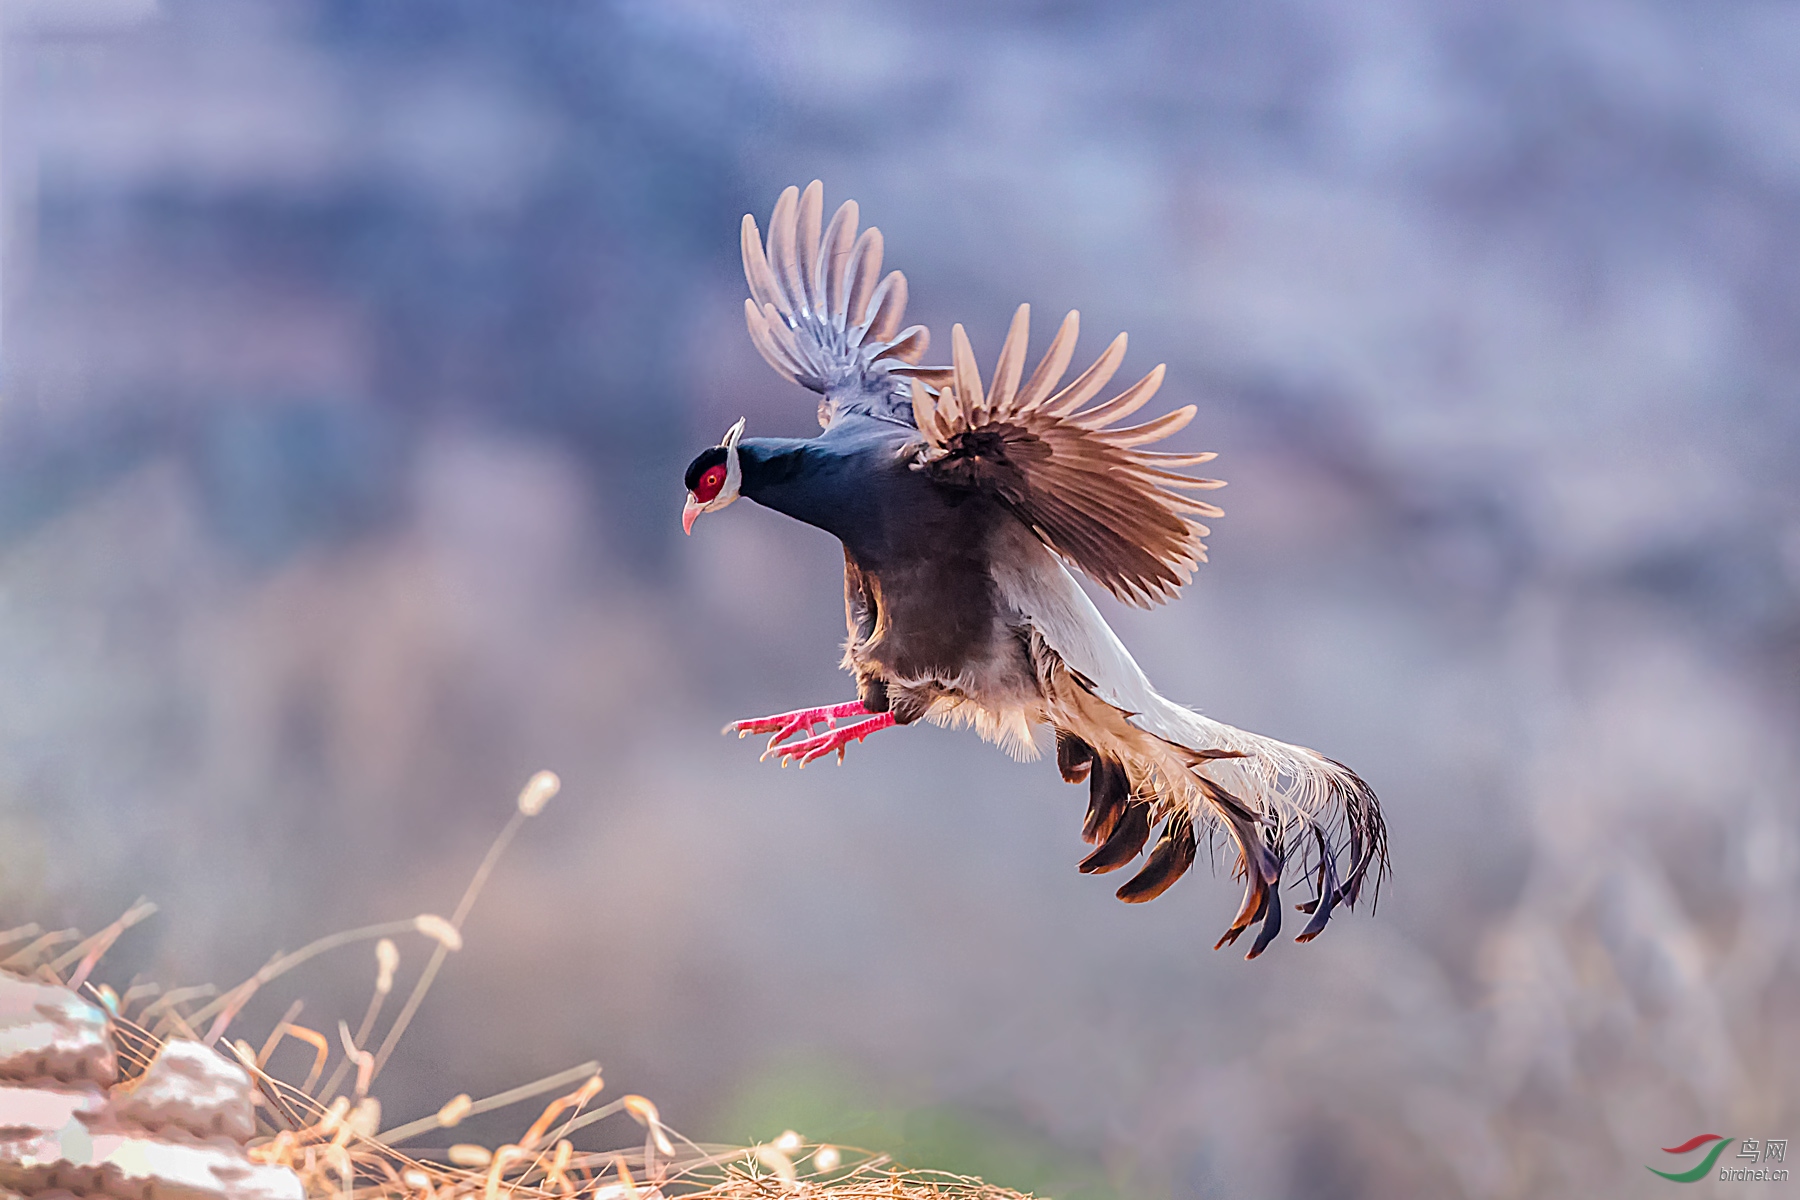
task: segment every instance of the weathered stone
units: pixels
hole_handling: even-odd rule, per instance
[[[244,1070],[198,1042],[182,1039],[166,1042],[141,1078],[113,1092],[113,1114],[122,1122],[154,1131],[174,1127],[203,1138],[222,1136],[241,1144],[247,1142],[254,1132],[250,1078]]]
[[[93,1135],[66,1130],[45,1137],[16,1157],[0,1155],[0,1187],[11,1188],[35,1200],[58,1188],[86,1195],[101,1193],[124,1200],[303,1200],[304,1192],[299,1179],[290,1169],[251,1163],[230,1143],[175,1142],[148,1136],[116,1133]]]
[[[250,1162],[241,1145],[252,1135],[251,1082],[245,1071],[191,1039],[166,1043],[141,1078],[108,1091],[100,1084],[116,1079],[116,1060],[104,1015],[68,990],[8,976],[0,981],[0,1200],[73,1200],[76,1196],[114,1200],[304,1200],[304,1186],[292,1169]]]
[[[92,1085],[34,1087],[25,1085],[0,1084],[0,1160],[9,1157],[13,1144],[64,1128],[73,1120],[92,1127],[104,1118],[109,1100],[102,1090]]]
[[[110,1083],[117,1078],[116,1054],[107,1030],[107,1014],[68,989],[0,972],[0,1080],[14,1080]]]

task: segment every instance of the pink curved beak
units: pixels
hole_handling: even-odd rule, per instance
[[[686,498],[682,518],[682,523],[685,534],[691,535],[692,526],[703,510],[703,504],[690,492]]]

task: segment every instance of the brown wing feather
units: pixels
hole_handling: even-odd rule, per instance
[[[914,418],[928,444],[917,465],[950,486],[983,490],[999,498],[1047,544],[1120,599],[1144,606],[1171,598],[1206,557],[1203,539],[1210,531],[1189,514],[1215,518],[1222,511],[1182,493],[1223,486],[1222,481],[1186,476],[1172,469],[1210,461],[1212,454],[1171,454],[1139,448],[1184,428],[1196,411],[1190,405],[1133,427],[1115,427],[1149,401],[1163,381],[1162,365],[1108,401],[1080,408],[1100,393],[1123,359],[1126,341],[1122,333],[1089,369],[1061,391],[1055,390],[1070,361],[1078,330],[1078,314],[1071,311],[1031,379],[1020,387],[1029,330],[1029,306],[1020,305],[986,392],[963,326],[953,327],[952,369],[912,370]]]

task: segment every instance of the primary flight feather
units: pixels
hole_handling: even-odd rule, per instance
[[[1018,308],[992,375],[984,382],[962,325],[953,326],[949,367],[919,367],[930,338],[924,326],[902,327],[908,287],[899,270],[881,276],[882,237],[874,227],[858,234],[858,206],[848,201],[824,224],[821,183],[781,193],[764,240],[750,215],[742,223],[747,325],[756,348],[777,372],[819,394],[820,436],[808,439],[744,438],[742,420],[687,468],[683,528],[744,496],[838,536],[845,552],[846,666],[858,680],[858,700],[733,723],[739,733],[771,733],[768,754],[804,765],[895,724],[964,723],[1023,758],[1035,754],[1034,730],[1051,726],[1062,778],[1089,784],[1083,873],[1111,872],[1135,860],[1161,828],[1141,867],[1116,893],[1128,903],[1154,899],[1192,866],[1200,837],[1223,833],[1234,845],[1246,895],[1220,946],[1258,924],[1248,957],[1258,956],[1281,930],[1281,883],[1295,874],[1311,885],[1300,942],[1317,937],[1337,907],[1349,907],[1387,871],[1386,832],[1376,795],[1352,770],[1322,754],[1211,720],[1158,694],[1071,573],[1072,566],[1120,599],[1143,607],[1172,598],[1205,558],[1203,523],[1222,512],[1191,494],[1223,483],[1182,473],[1215,457],[1145,450],[1193,420],[1191,405],[1135,425],[1119,425],[1153,399],[1165,375],[1162,365],[1110,398],[1099,400],[1126,355],[1121,333],[1088,369],[1064,385],[1080,327],[1071,311],[1027,380],[1028,306]]]

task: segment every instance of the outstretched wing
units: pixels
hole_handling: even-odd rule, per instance
[[[1151,399],[1164,377],[1162,365],[1110,400],[1082,409],[1107,384],[1125,354],[1126,335],[1121,333],[1093,365],[1060,391],[1057,387],[1069,364],[1078,332],[1078,313],[1071,310],[1031,378],[1021,386],[1029,326],[1029,305],[1019,306],[989,388],[985,391],[963,326],[954,326],[952,369],[907,371],[917,377],[913,400],[915,422],[928,444],[917,465],[948,486],[983,490],[999,499],[1050,547],[1120,599],[1142,606],[1172,598],[1206,556],[1202,538],[1211,531],[1192,517],[1223,515],[1220,509],[1183,493],[1223,486],[1223,481],[1186,476],[1175,469],[1211,461],[1213,453],[1169,454],[1140,449],[1185,427],[1197,411],[1190,405],[1134,427],[1114,428]]]
[[[882,236],[874,226],[858,235],[858,205],[846,200],[821,234],[822,184],[816,179],[802,192],[791,186],[780,195],[772,214],[766,248],[753,216],[746,214],[742,224],[742,253],[750,293],[744,305],[750,335],[760,353],[778,373],[822,395],[818,416],[823,427],[844,412],[861,412],[911,424],[910,382],[891,373],[894,368],[916,363],[926,350],[930,336],[924,326],[901,327],[908,293],[905,277],[898,269],[881,278]]]

